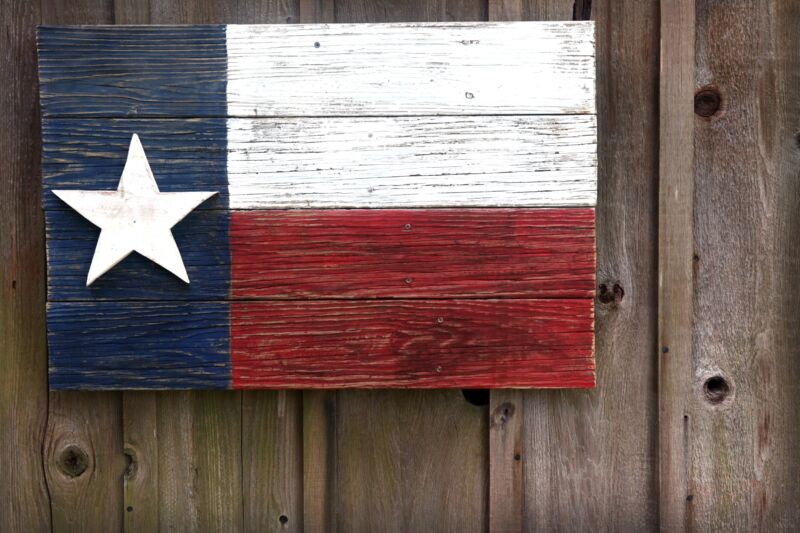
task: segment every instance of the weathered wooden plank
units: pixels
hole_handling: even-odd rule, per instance
[[[170,274],[138,254],[131,255],[87,288],[86,273],[93,256],[99,230],[75,212],[54,210],[47,213],[49,300],[198,300],[238,298],[488,297],[590,297],[594,290],[594,210],[587,208],[560,209],[386,210],[314,210],[233,212],[228,241],[228,215],[221,211],[197,211],[172,230],[191,278],[191,284],[176,283]]]
[[[335,405],[335,424],[332,435],[336,461],[334,471],[335,528],[342,532],[401,531],[434,531],[474,533],[486,531],[486,510],[488,499],[486,469],[488,419],[486,408],[469,405],[458,390],[431,390],[423,393],[411,391],[346,391],[338,393]]]
[[[529,531],[548,530],[584,531],[600,528],[611,531],[643,531],[657,528],[655,457],[656,427],[656,281],[655,277],[657,229],[658,105],[658,1],[620,2],[594,1],[592,15],[597,20],[598,94],[598,282],[597,333],[598,389],[591,391],[524,391],[523,413],[524,529]],[[492,457],[494,471],[500,473],[498,465]],[[518,512],[509,506],[505,508],[508,514]],[[501,462],[508,457],[502,454],[495,459]]]
[[[490,0],[489,5],[489,19],[498,21],[507,20],[563,21],[568,20],[586,20],[580,17],[576,17],[574,10],[581,0],[573,2],[566,0]]]
[[[692,384],[692,337],[686,333],[692,330],[694,278],[693,264],[694,124],[693,96],[695,89],[695,0],[683,0],[679,2],[662,3],[660,13],[661,37],[659,190],[659,354],[659,511],[659,523],[662,531],[687,531],[692,529],[689,519],[691,506],[690,467]]]
[[[508,300],[494,300],[292,301],[236,301],[231,304],[231,362],[233,386],[237,388],[379,388],[411,386],[423,388],[478,387],[590,387],[594,385],[593,336],[593,308],[591,299]]]
[[[233,116],[419,115],[465,114],[594,113],[594,33],[592,23],[556,23],[548,24],[504,23],[494,24],[480,22],[445,25],[433,23],[308,26],[227,26],[228,78],[227,92],[228,113]]]
[[[61,392],[51,394],[50,400],[47,436],[42,449],[44,456],[44,470],[51,500],[52,530],[60,532],[119,531],[122,527],[123,494],[121,481],[126,467],[121,438],[122,431],[119,395],[114,393]]]
[[[596,123],[593,115],[565,115],[561,116],[461,117],[368,117],[253,120],[249,119],[228,119],[228,147],[227,170],[231,208],[238,209],[367,207],[375,208],[457,206],[594,206],[596,197]]]
[[[515,116],[511,117],[371,117],[279,119],[236,119],[162,120],[45,119],[43,129],[43,179],[46,187],[42,202],[47,210],[66,206],[49,191],[57,189],[116,190],[132,134],[139,134],[161,191],[218,190],[219,194],[198,209],[231,208],[358,207],[486,206],[593,206],[596,198],[596,126],[594,116]]]
[[[147,28],[143,27],[41,28],[39,32],[39,65],[43,113],[47,116],[307,116],[356,115],[571,114],[594,113],[594,32],[592,23],[478,23],[449,24],[423,23],[385,25],[244,25]]]
[[[243,531],[241,438],[242,434],[241,394],[233,391],[185,391],[158,393],[157,428],[158,433],[159,513],[160,529],[166,531]]]
[[[2,43],[0,47],[0,159],[0,273],[0,363],[0,448],[6,452],[6,459],[0,462],[0,526],[10,531],[51,531],[50,502],[43,470],[42,446],[47,420],[46,346],[45,342],[43,224],[38,206],[40,193],[39,181],[30,177],[39,175],[39,122],[36,110],[36,68],[34,27],[40,21],[40,3],[21,0],[0,0]]]
[[[69,208],[53,194],[52,190],[67,189],[116,190],[125,164],[132,135],[138,133],[160,190],[166,192],[181,192],[201,190],[213,190],[219,193],[197,209],[224,209],[229,205],[226,172],[226,121],[222,119],[126,120],[80,119],[44,119],[42,126],[43,157],[42,178],[44,185],[42,204],[46,211]]]
[[[275,531],[304,532],[303,511],[303,448],[302,391],[249,391],[242,394],[242,456],[243,470],[242,474],[244,522],[248,531]]]
[[[229,342],[229,305],[224,302],[149,302],[134,304],[118,301],[97,302],[48,302],[48,336],[50,389],[103,389],[230,388]]]
[[[378,210],[310,210],[233,212],[231,220],[231,289],[233,299],[274,298],[400,298],[450,297],[590,298],[594,291],[594,210],[574,208],[570,209]]]
[[[302,416],[303,420],[302,444],[303,448],[303,476],[302,481],[303,497],[304,531],[337,531],[336,525],[337,521],[336,510],[338,487],[336,472],[338,459],[337,454],[336,418],[337,414],[336,399],[340,394],[335,391],[305,390],[303,394]]]
[[[130,391],[123,394],[122,432],[123,448],[128,463],[123,479],[124,506],[123,531],[159,531],[159,476],[157,459],[159,448],[157,420],[158,396],[152,392]]]
[[[330,4],[335,4],[335,10],[338,15],[338,20],[350,23],[391,22],[437,22],[460,21],[470,22],[487,20],[486,15],[487,4],[484,0],[372,0],[368,1],[360,0],[327,0]],[[329,22],[333,20],[313,20],[308,22]]]
[[[525,479],[523,463],[524,419],[524,391],[512,390],[492,390],[490,397],[489,449],[490,453],[489,531],[493,533],[511,533],[522,531],[525,525]]]
[[[227,63],[225,29],[223,25],[198,26],[146,27],[140,26],[116,27],[40,27],[38,33],[40,96],[42,113],[46,116],[115,116],[119,117],[158,116],[192,117],[203,116],[225,116],[227,107],[225,95]]]
[[[101,230],[72,210],[51,210],[46,212],[48,295],[48,301],[81,300],[85,301],[138,299],[143,300],[226,300],[230,293],[230,259],[228,223],[229,213],[219,210],[197,210],[175,226],[172,231],[191,280],[190,284],[182,283],[169,272],[138,253],[129,255],[90,286],[86,285],[87,275]]]
[[[684,385],[693,389],[690,423],[690,530],[792,531],[800,520],[800,403],[796,400],[800,391],[800,285],[797,278],[800,261],[800,188],[797,126],[800,122],[800,57],[797,53],[800,6],[796,2],[760,1],[725,2],[706,0],[696,2],[696,93],[694,223],[695,281],[692,382]]]

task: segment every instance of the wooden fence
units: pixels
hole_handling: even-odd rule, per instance
[[[0,531],[412,531],[682,531],[792,531],[800,518],[800,67],[800,3],[778,0],[460,0],[0,0],[0,450]],[[48,393],[44,319],[44,233],[40,199],[40,131],[36,85],[35,24],[163,24],[565,19],[589,17],[597,21],[599,161],[597,327],[598,389],[591,391],[435,391]]]

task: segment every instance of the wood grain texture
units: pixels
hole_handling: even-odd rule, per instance
[[[690,482],[691,462],[689,445],[691,441],[692,367],[693,356],[692,337],[685,332],[692,330],[694,280],[693,263],[694,122],[693,96],[695,89],[695,0],[683,0],[661,5],[660,133],[659,178],[659,354],[659,524],[663,531],[687,531],[692,529],[689,519],[692,503],[687,499],[691,493]]]
[[[141,26],[115,27],[40,27],[38,33],[40,94],[42,114],[46,116],[102,116],[106,117],[171,116],[193,117],[202,116],[225,116],[227,107],[225,97],[227,57],[226,52],[225,26],[221,25],[200,26],[146,27]]]
[[[122,433],[124,454],[128,463],[124,474],[123,485],[124,498],[123,531],[159,531],[159,476],[157,456],[159,448],[157,418],[158,398],[156,394],[139,391],[130,391],[123,394]]]
[[[799,4],[776,1],[745,1],[732,4],[711,0],[697,1],[697,87],[718,91],[722,107],[714,114],[701,97],[697,109],[710,117],[695,121],[695,172],[694,211],[695,281],[693,346],[691,434],[691,485],[690,530],[792,531],[800,519],[800,432],[797,425],[800,420],[800,332],[798,266],[800,262],[800,192],[797,126],[800,121],[800,96],[797,92],[800,72],[797,35],[800,15]]]
[[[338,487],[337,471],[338,463],[336,429],[336,418],[337,414],[336,403],[338,397],[347,391],[304,390],[302,394],[302,411],[303,427],[302,438],[303,460],[303,474],[302,478],[303,498],[304,531],[337,531],[337,521],[336,510]],[[378,480],[372,478],[373,485]]]
[[[342,532],[401,531],[431,531],[475,533],[486,531],[488,492],[486,463],[488,418],[486,408],[469,405],[458,390],[433,390],[424,392],[408,391],[344,391],[337,394],[333,427],[329,428],[336,460],[334,470],[334,530]]]
[[[594,209],[572,209],[374,210],[314,210],[233,212],[231,222],[231,289],[233,299],[276,298],[446,298],[469,297],[591,298],[594,292]]]
[[[45,119],[43,126],[43,178],[45,186],[43,204],[47,210],[66,207],[49,191],[61,189],[116,190],[132,133],[139,134],[161,191],[217,190],[219,194],[198,209],[231,208],[486,206],[593,206],[596,198],[596,126],[594,116],[517,116],[513,117],[373,117],[280,119],[109,120],[105,119]]]
[[[47,423],[48,401],[46,369],[46,343],[44,313],[44,287],[45,281],[42,215],[38,206],[41,193],[38,179],[30,179],[40,173],[39,121],[36,100],[35,24],[40,21],[40,4],[19,0],[0,0],[0,31],[3,43],[0,47],[0,144],[0,277],[0,372],[0,448],[10,454],[0,464],[0,527],[13,531],[49,531],[51,527],[50,503],[43,471],[42,444]]]
[[[394,388],[408,386],[423,388],[479,387],[592,387],[594,382],[592,301],[588,299],[530,300],[480,300],[307,301],[239,301],[231,303],[231,365],[234,388]]]
[[[584,20],[574,16],[574,8],[581,0],[574,2],[559,0],[489,0],[489,20],[522,20],[545,21]]]
[[[240,531],[244,530],[242,479],[242,441],[241,394],[233,391],[183,391],[158,393],[157,424],[159,450],[157,458],[159,477],[159,525],[161,530],[202,532],[213,531]]]
[[[471,114],[563,114],[594,113],[594,31],[591,22],[547,24],[503,23],[406,24],[306,26],[227,26],[228,75],[227,94],[229,116],[424,115]]]
[[[593,115],[548,116],[372,117],[280,119],[229,119],[227,123],[227,175],[231,209],[372,207],[377,208],[417,207],[522,206],[594,206],[596,197],[596,123]]]
[[[303,424],[302,411],[303,391],[249,391],[242,394],[242,464],[243,508],[245,531],[267,531],[304,532],[303,499]]]
[[[87,287],[86,278],[101,230],[73,210],[50,210],[45,213],[48,261],[48,300],[52,302],[72,300],[90,301],[149,300],[226,300],[230,293],[230,252],[228,234],[228,213],[221,210],[206,210],[198,209],[174,227],[172,231],[191,280],[190,284],[183,283],[169,272],[138,253],[129,255],[93,284]]]
[[[525,427],[524,404],[524,391],[510,389],[508,390],[493,390],[490,395],[489,414],[489,449],[490,453],[489,464],[490,485],[489,498],[489,531],[493,533],[513,533],[524,530],[525,522],[525,481],[523,449]]]
[[[229,305],[224,302],[197,302],[191,303],[106,301],[102,302],[48,302],[49,385],[51,389],[169,389],[194,388],[203,389],[230,388]]]
[[[481,0],[372,0],[368,1],[356,0],[317,0],[334,4],[334,10],[338,21],[352,23],[399,22],[411,22],[486,21],[487,2]],[[333,19],[309,20],[309,22],[332,22]]]
[[[658,2],[592,2],[592,18],[596,20],[598,51],[598,298],[596,332],[598,371],[596,391],[524,391],[522,429],[524,486],[523,527],[526,531],[551,530],[574,531],[643,531],[657,528],[656,425],[656,275],[658,143]],[[490,461],[493,483],[503,482],[507,456],[502,447],[491,452]],[[496,511],[511,518],[519,511],[509,504]],[[503,404],[500,400],[493,391],[493,405]],[[493,498],[494,506],[509,501]]]
[[[52,530],[68,532],[118,531],[122,529],[123,492],[121,482],[126,466],[122,448],[120,399],[118,394],[110,393],[71,392],[67,393],[51,393],[47,434],[42,450],[44,457],[44,473],[47,480],[52,512]]]
[[[186,192],[196,190],[216,190],[219,194],[197,209],[224,209],[228,207],[226,168],[227,127],[225,119],[121,120],[97,119],[44,119],[42,124],[42,178],[44,189],[41,200],[45,211],[70,209],[52,194],[52,190],[65,189],[116,190],[124,167],[132,134],[139,135],[160,190],[166,192]]]

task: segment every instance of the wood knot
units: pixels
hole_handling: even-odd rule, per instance
[[[69,477],[78,477],[84,473],[88,468],[89,464],[89,456],[83,449],[75,445],[69,445],[59,455],[57,461],[57,465],[60,471],[65,475]]]
[[[605,283],[601,283],[598,288],[598,300],[601,304],[608,305],[618,305],[624,297],[625,293],[619,282],[616,282],[609,287],[609,285]]]
[[[283,525],[287,524],[289,520],[289,518],[285,515],[280,515],[279,518],[279,522]]]
[[[725,401],[729,396],[731,391],[731,387],[727,380],[722,375],[715,375],[707,378],[703,385],[703,392],[706,399],[709,403],[717,405]]]
[[[699,116],[705,118],[709,118],[717,114],[721,108],[722,104],[722,97],[718,88],[714,86],[707,86],[698,90],[695,95],[694,104],[695,113]]]
[[[504,426],[514,415],[516,409],[514,404],[510,402],[504,402],[497,407],[493,412],[491,418],[491,427]]]

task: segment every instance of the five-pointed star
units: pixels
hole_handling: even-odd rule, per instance
[[[171,229],[176,224],[196,207],[217,192],[160,192],[138,136],[133,133],[125,166],[116,191],[55,190],[53,193],[101,230],[89,271],[86,285],[88,286],[134,251],[139,253],[168,270],[187,283],[189,279]]]

